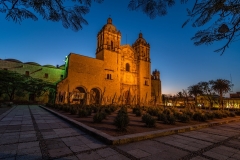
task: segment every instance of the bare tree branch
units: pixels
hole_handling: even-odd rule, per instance
[[[61,21],[63,26],[66,28],[70,28],[75,31],[77,31],[81,29],[83,24],[88,25],[87,21],[82,17],[89,12],[92,1],[99,3],[103,2],[103,0],[11,0],[13,1],[5,0],[0,0],[0,13],[6,13],[6,19],[8,20],[12,20],[15,22],[19,23],[26,19],[38,20],[37,15],[38,13],[40,17],[41,17],[46,20],[51,20],[49,21],[57,22]],[[66,6],[66,4],[70,4],[70,6]]]

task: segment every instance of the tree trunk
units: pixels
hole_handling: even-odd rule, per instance
[[[221,90],[220,93],[220,104],[222,108],[223,111],[223,99],[222,101],[223,97],[223,94]]]

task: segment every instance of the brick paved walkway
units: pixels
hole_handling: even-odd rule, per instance
[[[16,106],[10,113],[0,120],[0,159],[84,159],[118,160],[123,159],[162,159],[166,160],[179,159],[190,159],[197,160],[214,159],[221,160],[219,159],[240,160],[240,122],[236,123],[232,123],[215,127],[202,129],[197,131],[188,132],[164,137],[117,146],[110,146],[104,144],[61,119],[53,115],[47,111],[37,106]]]
[[[10,108],[11,110],[11,107],[3,106],[5,107],[1,106],[0,107],[0,115],[9,110]]]

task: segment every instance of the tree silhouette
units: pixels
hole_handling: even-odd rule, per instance
[[[202,95],[203,93],[203,91],[202,91],[200,86],[197,84],[195,85],[189,86],[188,89],[188,93],[189,95],[193,95],[195,100],[195,107],[196,107],[198,103],[197,98],[198,95]]]
[[[205,82],[201,81],[203,82],[199,82],[197,85],[201,88],[204,98],[210,103],[209,110],[213,107],[213,104],[215,101],[214,95],[216,94],[212,88],[210,82]]]
[[[41,79],[29,77],[27,77],[27,81],[24,84],[24,90],[29,94],[33,94],[35,98],[41,97],[42,96],[46,93],[51,92],[49,91],[54,91],[56,87],[55,86],[53,83],[48,82]]]
[[[215,22],[207,28],[199,31],[192,37],[195,45],[200,45],[204,44],[208,45],[212,43],[216,41],[226,40],[225,44],[220,48],[214,51],[217,52],[221,52],[221,56],[225,51],[227,49],[232,41],[233,43],[240,34],[240,0],[196,0],[192,8],[193,9],[187,9],[187,14],[189,18],[183,23],[182,27],[183,27],[192,20],[192,27],[201,27],[207,24],[210,20],[214,19]],[[163,16],[167,14],[167,9],[175,4],[175,0],[130,0],[128,7],[131,10],[140,10],[146,14],[152,19],[158,16]],[[189,0],[179,0],[183,3],[187,3]]]
[[[0,96],[6,95],[8,96],[10,101],[13,101],[15,96],[16,95],[20,96],[20,97],[25,95],[24,90],[24,84],[26,81],[26,77],[21,75],[18,73],[4,70],[0,70],[0,89],[2,93],[2,95]]]
[[[230,84],[232,83],[228,80],[222,79],[218,79],[216,80],[212,80],[209,82],[212,86],[212,89],[218,93],[219,95],[219,103],[223,110],[223,95],[229,92],[230,91],[233,84]]]
[[[29,77],[16,72],[4,70],[0,70],[0,84],[1,96],[7,95],[8,96],[10,101],[13,101],[16,95],[20,97],[22,97],[26,95],[27,94],[34,94],[35,97],[39,97],[48,92],[56,90],[55,89],[55,84],[48,82],[44,81],[40,79]]]
[[[44,20],[47,20],[55,22],[61,21],[63,26],[66,28],[70,28],[75,31],[82,29],[82,25],[84,24],[88,24],[86,20],[82,17],[89,12],[90,5],[91,7],[92,0],[10,0],[0,0],[0,13],[2,13],[6,14],[6,19],[8,20],[12,20],[19,23],[25,19],[31,19],[35,21],[39,19],[38,18],[36,14],[40,15]],[[100,3],[104,0],[93,0],[96,2]]]
[[[208,45],[213,43],[217,41],[225,40],[225,44],[214,52],[220,52],[222,55],[232,42],[233,42],[239,37],[240,33],[240,4],[239,0],[196,0],[192,8],[187,10],[187,15],[189,18],[183,23],[183,27],[191,21],[193,27],[200,27],[205,26],[210,20],[214,19],[214,23],[207,28],[196,32],[197,33],[191,38],[196,46],[204,44]],[[86,20],[82,16],[88,13],[92,3],[92,0],[4,0],[0,0],[0,13],[6,14],[6,19],[15,21],[20,23],[22,20],[27,19],[38,20],[37,14],[39,14],[43,19],[56,22],[61,21],[64,27],[73,29],[75,31],[81,30],[83,24],[88,24]],[[140,10],[147,15],[152,19],[158,16],[163,16],[167,14],[168,8],[174,6],[176,0],[129,0],[128,8],[131,10]],[[184,4],[188,2],[188,0],[180,0],[180,2]],[[93,0],[94,2],[100,3],[105,0]]]

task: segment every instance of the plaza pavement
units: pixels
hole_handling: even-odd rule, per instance
[[[35,105],[29,106],[25,105],[14,107],[8,111],[0,115],[0,159],[67,159],[81,159],[85,160],[98,159],[104,160],[151,159],[161,160],[188,159],[197,160],[214,159],[219,160],[223,159],[232,160],[240,160],[240,122],[236,122],[199,130],[188,132],[137,142],[117,146],[111,145],[107,145],[101,142],[72,125],[47,111]]]

